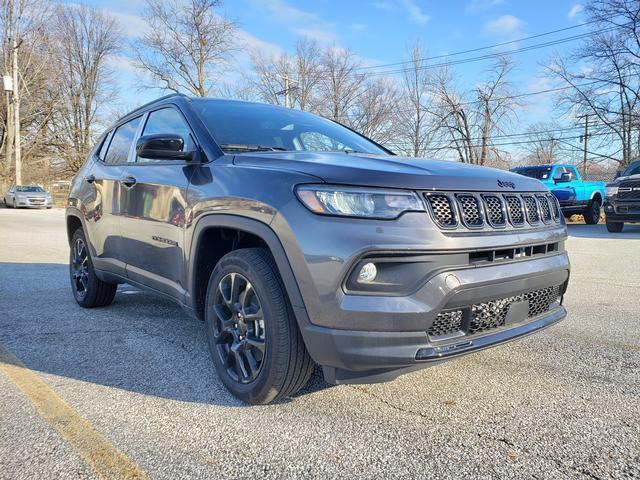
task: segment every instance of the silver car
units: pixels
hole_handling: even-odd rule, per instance
[[[4,196],[4,202],[7,207],[18,208],[52,208],[52,196],[41,187],[36,185],[13,185]]]

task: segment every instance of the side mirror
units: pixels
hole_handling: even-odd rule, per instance
[[[560,178],[556,180],[556,183],[567,183],[572,181],[573,177],[571,173],[569,172],[565,172],[561,174]]]
[[[136,152],[138,156],[142,158],[168,160],[180,160],[193,161],[197,156],[196,150],[187,152],[183,151],[184,145],[184,140],[180,135],[174,134],[154,134],[140,137],[136,144]]]
[[[616,171],[614,178],[615,179],[619,178],[622,174],[622,171],[618,170],[619,171]]]

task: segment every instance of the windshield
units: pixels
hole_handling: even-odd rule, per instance
[[[365,138],[334,122],[309,113],[270,105],[219,100],[193,99],[193,106],[222,150],[235,152],[269,150],[298,151],[332,151],[359,152],[375,154],[388,154],[384,150]]]
[[[37,186],[16,186],[16,190],[17,192],[26,193],[41,193],[45,191],[41,188],[42,187]]]
[[[622,173],[621,177],[622,176],[627,176],[636,175],[640,174],[640,162],[636,162],[632,164]]]
[[[516,173],[532,178],[540,180],[548,180],[550,177],[551,167],[528,167],[526,168],[517,168],[513,170]]]

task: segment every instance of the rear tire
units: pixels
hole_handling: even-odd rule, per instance
[[[613,233],[618,233],[622,232],[624,226],[624,222],[616,222],[608,221],[607,220],[606,225],[608,232]]]
[[[584,218],[585,224],[594,225],[598,223],[600,218],[600,212],[601,204],[598,199],[592,199],[587,206],[583,212],[583,216]]]
[[[74,297],[77,303],[84,308],[91,308],[105,306],[111,304],[115,296],[117,288],[117,284],[104,282],[96,276],[89,251],[88,245],[82,228],[78,228],[73,234],[71,243],[69,267],[71,286]]]
[[[211,274],[208,286],[205,307],[205,317],[210,353],[218,375],[228,390],[239,399],[250,404],[267,404],[292,395],[307,383],[314,369],[314,364],[307,351],[275,263],[269,251],[263,248],[247,248],[233,251],[224,256],[218,263]]]

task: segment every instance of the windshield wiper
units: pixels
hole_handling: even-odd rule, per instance
[[[247,152],[270,151],[287,151],[287,149],[282,147],[272,146],[267,146],[247,144],[221,144],[220,146],[223,150],[236,151]]]

